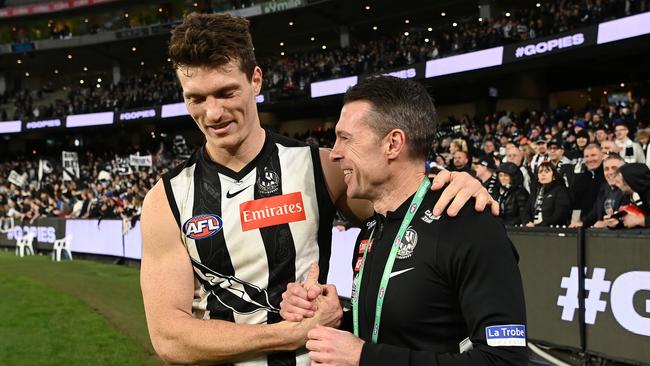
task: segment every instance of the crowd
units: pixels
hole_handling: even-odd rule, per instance
[[[650,0],[614,0],[580,1],[556,0],[540,3],[540,7],[513,10],[508,16],[502,15],[479,22],[475,19],[458,20],[428,29],[413,27],[408,35],[384,36],[373,40],[356,42],[355,47],[321,49],[284,56],[272,56],[262,57],[258,60],[264,72],[264,90],[272,94],[275,100],[302,97],[308,94],[309,84],[316,81],[339,77],[384,71],[436,58],[546,36],[615,18],[650,10]],[[115,85],[105,80],[98,89],[93,82],[69,85],[67,98],[45,103],[39,103],[44,94],[55,89],[51,82],[36,91],[10,89],[0,100],[7,102],[13,99],[11,110],[0,109],[0,117],[4,120],[11,118],[15,120],[60,117],[70,114],[133,108],[180,101],[181,97],[173,72],[167,67],[156,71],[140,71]],[[233,2],[234,7],[246,6],[241,2]]]
[[[143,199],[147,192],[168,168],[179,163],[179,159],[172,158],[173,154],[164,152],[162,148],[153,157],[153,163],[151,167],[134,168],[130,171],[122,172],[114,156],[108,153],[101,155],[90,152],[86,152],[79,156],[79,177],[65,180],[61,163],[61,157],[49,157],[45,160],[34,160],[19,159],[15,161],[0,163],[0,216],[3,228],[11,221],[15,224],[33,224],[37,218],[48,217],[91,219],[121,219],[132,224],[139,219]],[[11,170],[26,178],[22,186],[8,182]],[[43,171],[42,166],[44,161],[52,170]]]
[[[65,99],[57,99],[48,103],[39,102],[45,94],[53,90],[51,83],[47,83],[40,89],[36,91],[19,90],[14,95],[14,108],[13,113],[0,108],[0,117],[5,121],[9,118],[27,120],[43,119],[56,117],[60,118],[67,115],[117,110],[126,110],[134,108],[146,107],[182,101],[182,95],[174,74],[171,70],[160,70],[156,72],[149,70],[143,70],[115,84],[105,82],[98,87],[90,81],[82,85],[75,86],[68,90]]]
[[[650,106],[646,97],[634,101],[592,108],[578,114],[567,106],[550,112],[526,111],[519,114],[501,113],[488,116],[478,122],[465,116],[458,121],[448,122],[439,132],[430,157],[430,167],[434,170],[442,168],[473,173],[500,204],[501,215],[507,225],[533,227],[537,226],[606,227],[650,227]]]
[[[574,111],[568,106],[545,112],[527,110],[517,114],[501,112],[480,118],[463,117],[442,122],[433,144],[429,164],[432,173],[443,168],[455,171],[465,171],[477,177],[499,203],[504,223],[513,226],[592,226],[597,227],[650,226],[648,216],[640,223],[636,206],[646,215],[650,215],[650,105],[646,97],[633,101],[590,108],[584,111]],[[163,172],[180,162],[189,153],[175,146],[173,151],[153,153],[153,167],[134,170],[131,174],[119,175],[114,156],[86,153],[80,157],[80,178],[63,182],[61,164],[53,164],[55,170],[38,181],[39,162],[23,160],[0,164],[0,217],[11,217],[16,221],[31,222],[40,217],[49,216],[75,218],[119,218],[137,221],[144,196]],[[335,139],[334,129],[310,130],[292,137],[320,147],[332,147]],[[17,187],[6,180],[11,170],[28,176],[25,187]],[[338,217],[336,225],[347,226],[343,217]]]
[[[408,33],[361,42],[357,42],[354,47],[321,49],[284,56],[274,56],[260,59],[260,62],[266,74],[266,89],[277,90],[290,97],[300,93],[305,93],[309,84],[316,81],[360,74],[385,71],[433,59],[546,36],[645,11],[650,10],[650,1],[644,0],[636,1],[622,0],[575,1],[557,0],[540,3],[540,7],[525,9],[516,9],[511,12],[480,21],[475,18],[460,20],[456,19],[432,28],[413,27]]]

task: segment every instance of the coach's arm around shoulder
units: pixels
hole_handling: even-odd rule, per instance
[[[207,320],[192,318],[192,304],[194,293],[194,281],[193,270],[189,256],[182,242],[180,231],[169,206],[162,181],[159,181],[147,195],[143,203],[142,224],[143,248],[141,267],[141,285],[148,328],[152,343],[156,352],[165,362],[178,364],[229,363],[254,358],[269,352],[297,349],[305,344],[307,331],[315,325],[308,322],[297,323],[283,322],[272,324],[236,324],[231,322],[211,319]]]

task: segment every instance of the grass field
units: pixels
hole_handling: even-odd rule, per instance
[[[162,365],[161,361],[155,356],[147,333],[137,269],[80,260],[53,263],[48,256],[18,258],[11,252],[0,251],[0,365],[67,365]]]

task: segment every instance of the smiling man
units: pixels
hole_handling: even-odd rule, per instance
[[[337,139],[329,157],[344,170],[348,197],[372,201],[375,213],[363,226],[355,247],[352,265],[354,273],[351,319],[347,319],[347,331],[321,326],[310,331],[307,344],[313,364],[332,366],[358,366],[405,365],[415,366],[494,365],[527,365],[524,294],[517,262],[517,254],[507,235],[502,221],[486,213],[476,213],[469,204],[462,208],[458,217],[432,215],[430,209],[441,195],[430,190],[424,167],[430,141],[435,131],[435,110],[426,89],[416,82],[389,77],[377,77],[362,81],[347,91],[336,131]],[[318,300],[319,289],[292,283],[283,296],[281,315],[290,321],[304,321],[311,318],[315,309],[309,300]],[[324,293],[331,297],[333,289],[329,286]]]
[[[289,282],[304,280],[313,261],[321,265],[321,280],[326,278],[330,254],[332,219],[337,208],[352,220],[361,221],[372,214],[372,206],[368,201],[347,200],[342,170],[328,160],[329,151],[314,148],[263,129],[260,125],[255,96],[261,91],[262,73],[256,62],[247,20],[222,14],[193,14],[187,16],[182,24],[173,30],[169,50],[183,93],[187,109],[205,138],[205,144],[186,161],[171,170],[148,193],[143,206],[142,220],[143,252],[141,266],[141,284],[149,332],[155,350],[166,362],[175,364],[308,365],[310,359],[303,348],[308,330],[317,324],[336,325],[341,317],[336,295],[328,296],[320,307],[318,316],[300,323],[283,322],[279,314],[280,296]],[[477,195],[477,209],[491,201],[488,193],[468,174],[456,174],[433,211],[441,211],[454,199],[449,209],[454,215],[472,195]],[[440,188],[453,177],[446,171],[437,177],[433,188]]]

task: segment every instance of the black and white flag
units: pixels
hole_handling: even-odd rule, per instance
[[[62,151],[63,176],[63,181],[68,181],[78,179],[80,178],[80,173],[78,156],[76,152],[72,152]]]

